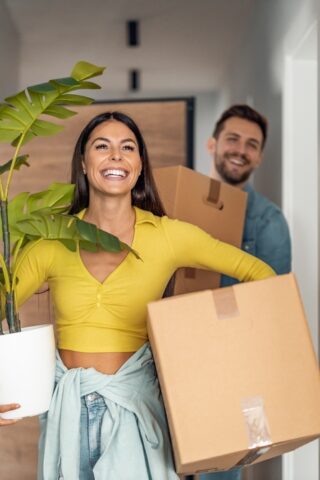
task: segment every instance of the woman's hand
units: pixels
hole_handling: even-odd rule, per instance
[[[20,408],[20,406],[19,404],[11,403],[13,404],[0,405],[0,426],[4,426],[9,425],[16,423],[16,422],[21,419],[7,419],[1,418],[1,413],[3,413]]]

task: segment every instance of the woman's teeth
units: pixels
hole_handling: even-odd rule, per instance
[[[102,173],[104,177],[112,176],[121,177],[126,177],[127,174],[126,173],[124,170],[116,169],[106,169],[108,170],[104,170]]]

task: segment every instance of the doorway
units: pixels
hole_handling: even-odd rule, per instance
[[[315,350],[319,354],[318,346],[319,330],[319,204],[318,129],[318,76],[317,21],[309,29],[291,54],[285,59],[285,69],[283,107],[284,114],[283,119],[283,209],[288,221],[292,240],[293,262],[293,268],[298,280]],[[317,441],[283,456],[282,480],[319,480],[319,446]]]

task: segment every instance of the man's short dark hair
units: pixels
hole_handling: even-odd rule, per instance
[[[230,118],[235,117],[243,119],[255,123],[260,127],[263,136],[262,147],[263,150],[267,137],[268,124],[266,118],[249,106],[245,104],[242,105],[234,105],[229,108],[223,112],[221,116],[217,122],[213,134],[213,138],[217,139],[224,127],[225,122]]]

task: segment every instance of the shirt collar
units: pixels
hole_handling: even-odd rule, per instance
[[[251,184],[250,183],[246,183],[243,189],[245,192],[249,193],[253,191],[253,188]]]
[[[152,212],[141,209],[137,207],[134,207],[136,215],[136,225],[142,224],[145,223],[150,223],[156,227],[158,226],[158,217],[153,214]]]
[[[135,212],[136,216],[136,220],[135,224],[137,225],[145,223],[150,223],[156,227],[158,226],[157,217],[152,212],[141,209],[137,207],[134,207]],[[83,219],[86,209],[84,209],[79,212],[75,215],[80,219]]]

